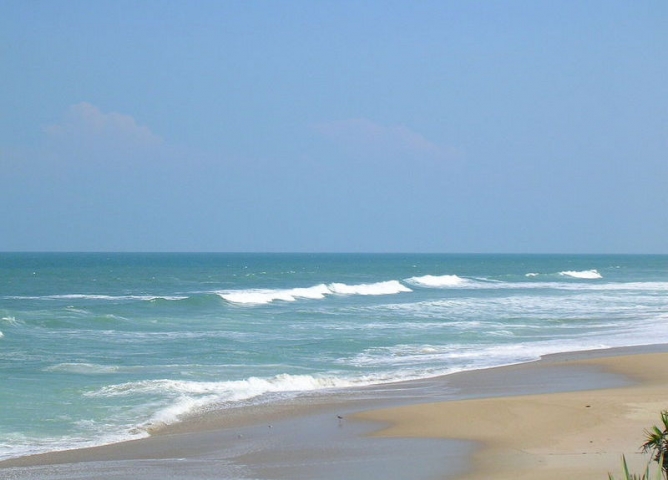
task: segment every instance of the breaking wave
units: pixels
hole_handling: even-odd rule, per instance
[[[360,382],[333,376],[321,376],[280,374],[269,378],[251,377],[243,380],[215,382],[204,382],[162,379],[133,382],[106,386],[96,391],[85,393],[84,396],[93,397],[158,396],[164,399],[164,406],[156,411],[144,427],[149,428],[176,423],[188,415],[198,413],[228,403],[254,399],[266,394],[295,393],[350,387]]]
[[[281,289],[257,289],[217,292],[220,297],[231,303],[255,305],[267,304],[277,300],[289,302],[293,302],[299,299],[321,299],[328,295],[390,295],[412,291],[396,280],[369,284],[349,285],[341,283],[321,284],[305,288]]]
[[[602,275],[595,269],[590,270],[580,271],[563,271],[558,274],[569,277],[573,278],[584,279],[601,279]]]
[[[412,290],[395,280],[382,282],[370,284],[352,285],[348,285],[340,283],[333,283],[327,286],[333,293],[343,295],[391,295],[401,293],[408,293]]]

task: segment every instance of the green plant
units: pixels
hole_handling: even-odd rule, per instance
[[[668,480],[668,410],[661,411],[661,420],[662,426],[654,426],[649,430],[645,430],[646,438],[646,442],[641,445],[641,450],[645,453],[652,453],[652,460],[657,462],[659,466],[659,470],[655,478],[656,480],[660,480],[662,476]],[[643,475],[631,474],[629,471],[626,459],[623,455],[623,475],[622,480],[652,480],[650,474],[650,464],[648,464]],[[615,480],[614,475],[608,474],[609,480]]]
[[[625,456],[622,456],[623,473],[622,480],[652,480],[650,472],[650,464],[648,463],[644,473],[642,475],[632,474],[629,472],[628,467]],[[660,480],[661,476],[661,472],[658,472],[655,478],[656,480]],[[610,480],[615,480],[615,477],[609,473],[608,476]]]
[[[668,480],[668,410],[666,410],[661,412],[661,419],[663,428],[655,426],[650,430],[645,430],[646,436],[646,441],[641,447],[642,451],[646,453],[652,453],[654,461],[658,462],[663,472],[664,477]]]

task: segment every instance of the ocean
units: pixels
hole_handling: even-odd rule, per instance
[[[550,353],[668,342],[668,256],[633,255],[292,254],[0,253],[0,459],[146,437],[153,427],[182,421],[193,414],[309,393],[438,376],[460,371],[532,361]]]

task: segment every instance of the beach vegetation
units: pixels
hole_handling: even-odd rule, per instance
[[[654,426],[649,430],[645,430],[646,436],[646,442],[640,447],[644,453],[651,453],[653,456],[653,460],[659,463],[663,472],[664,477],[668,480],[668,410],[661,411],[661,421],[662,425],[658,426]]]
[[[661,412],[661,426],[653,426],[650,430],[645,429],[646,441],[640,447],[643,453],[652,453],[652,459],[648,463],[644,473],[640,475],[630,473],[628,467],[625,456],[622,456],[623,475],[621,480],[660,480],[664,479],[668,480],[668,409]],[[652,476],[650,472],[650,465],[652,461],[657,461],[659,468],[655,476]],[[616,480],[612,474],[608,474],[609,480]]]
[[[622,456],[623,475],[620,480],[661,480],[661,475],[659,472],[653,479],[650,472],[650,463],[647,464],[644,474],[636,474],[630,473],[628,467],[627,462],[625,456]],[[614,476],[609,473],[608,476],[609,480],[616,480]]]

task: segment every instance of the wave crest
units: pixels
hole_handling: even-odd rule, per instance
[[[412,291],[397,280],[367,284],[350,285],[342,283],[321,284],[304,288],[282,289],[258,289],[217,292],[220,297],[231,303],[254,305],[267,304],[278,300],[280,301],[293,302],[299,299],[322,299],[328,295],[390,295]]]
[[[219,296],[228,302],[240,304],[266,304],[277,300],[293,302],[300,298],[309,299],[322,299],[326,295],[332,293],[325,284],[320,284],[312,287],[288,289],[258,289],[218,292]]]
[[[352,386],[355,382],[342,377],[280,374],[269,378],[251,377],[243,380],[216,382],[203,382],[165,379],[140,381],[106,386],[96,391],[85,393],[87,397],[118,397],[138,395],[160,396],[166,399],[167,405],[157,411],[142,428],[153,429],[177,422],[185,416],[225,403],[253,399],[265,394],[313,391],[334,388],[342,388]]]
[[[430,275],[424,275],[426,276],[412,277],[406,280],[406,282],[423,287],[436,288],[448,288],[461,286],[467,283],[467,280],[456,275],[442,275],[438,276]]]
[[[396,280],[390,280],[392,281],[381,282],[370,284],[350,285],[339,283],[333,283],[328,286],[332,293],[343,295],[391,295],[399,293],[404,293],[411,292],[411,290]]]
[[[563,276],[567,276],[572,278],[585,279],[601,279],[602,275],[595,269],[590,270],[580,271],[563,271],[558,273]]]

